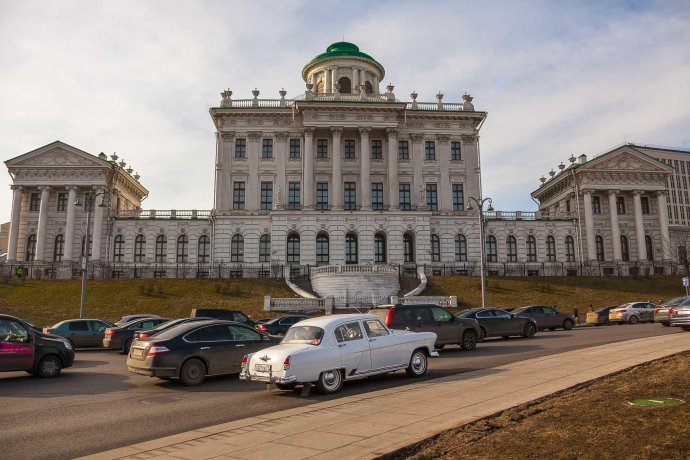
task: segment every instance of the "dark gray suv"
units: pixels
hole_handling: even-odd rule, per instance
[[[463,350],[473,350],[476,346],[480,333],[479,323],[474,319],[458,318],[445,308],[434,304],[398,304],[396,305],[382,305],[369,311],[368,313],[377,315],[390,329],[408,330],[416,332],[433,332],[437,334],[436,348],[440,349],[449,344],[459,344]]]

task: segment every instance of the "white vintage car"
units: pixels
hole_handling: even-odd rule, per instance
[[[289,329],[281,343],[244,357],[240,379],[271,383],[282,389],[291,389],[298,385],[308,385],[315,383],[317,391],[323,394],[339,392],[345,380],[352,380],[405,369],[410,378],[423,376],[427,370],[427,356],[437,357],[438,353],[433,351],[437,334],[430,332],[415,332],[390,330],[373,314],[345,314],[312,318],[298,322]]]

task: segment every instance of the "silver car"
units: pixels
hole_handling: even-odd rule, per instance
[[[690,305],[679,305],[679,306],[671,308],[669,312],[669,322],[671,326],[681,327],[685,332],[690,332]]]
[[[690,296],[681,296],[666,301],[656,307],[653,314],[654,322],[660,323],[664,326],[669,326],[670,310],[674,307],[685,304],[687,302],[689,302]]]
[[[621,305],[609,311],[609,322],[620,324],[624,323],[635,324],[639,322],[651,322],[654,320],[653,313],[655,306],[654,304],[647,301],[641,301],[637,302],[633,302]]]

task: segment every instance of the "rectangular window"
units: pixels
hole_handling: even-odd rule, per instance
[[[427,209],[433,211],[437,211],[438,209],[437,188],[437,184],[433,183],[427,183],[426,186],[426,195]]]
[[[411,185],[408,183],[399,183],[399,205],[401,210],[411,210]]]
[[[270,139],[263,139],[262,142],[262,158],[273,158],[273,139],[268,138]]]
[[[317,158],[321,159],[325,159],[328,158],[328,143],[327,139],[317,139]]]
[[[237,210],[241,210],[245,209],[245,182],[233,182],[233,209]]]
[[[292,138],[290,140],[289,154],[289,158],[300,158],[301,156],[301,143],[300,139]]]
[[[66,193],[58,193],[57,202],[57,211],[67,211],[68,199],[68,194]]]
[[[30,198],[29,212],[30,211],[39,211],[40,207],[41,195],[40,193],[31,193]]]
[[[625,204],[624,197],[617,197],[616,201],[617,213],[617,214],[621,215],[625,214]]]
[[[592,205],[592,213],[595,214],[600,214],[601,212],[601,206],[600,199],[598,196],[594,196],[591,203]]]
[[[463,184],[452,184],[453,211],[464,211],[464,207]]]
[[[246,139],[244,138],[237,138],[235,141],[235,158],[246,158]]]
[[[425,160],[430,161],[436,160],[435,142],[433,141],[425,141]]]
[[[271,210],[272,206],[273,182],[261,182],[261,197],[260,210]]]
[[[401,160],[409,160],[409,142],[406,140],[401,140],[399,141],[398,142],[398,158]]]
[[[356,155],[355,146],[355,140],[353,139],[345,139],[344,144],[344,158],[347,159],[355,159]]]
[[[87,193],[84,196],[84,211],[94,211],[94,203],[95,199],[91,194]]]
[[[300,182],[289,182],[288,189],[288,210],[297,210],[301,209],[300,192]]]
[[[372,183],[372,210],[383,210],[383,183]]]
[[[383,155],[382,150],[382,141],[380,140],[372,140],[371,143],[371,159],[382,159]]]
[[[456,142],[451,142],[451,160],[455,161],[459,161],[462,159],[461,154],[461,142],[454,141]]]
[[[356,210],[356,182],[344,182],[344,210]]]
[[[329,210],[328,191],[328,182],[317,182],[316,187],[316,210]]]
[[[650,213],[649,201],[648,197],[644,196],[640,198],[641,202],[641,210],[643,215],[649,215]]]

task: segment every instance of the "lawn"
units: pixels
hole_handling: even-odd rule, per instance
[[[449,430],[433,438],[384,457],[388,459],[513,459],[553,458],[584,459],[688,459],[690,455],[690,381],[690,353],[683,353],[645,364],[573,389]],[[627,401],[641,397],[655,399],[667,397],[684,399],[687,403],[672,407],[655,408],[632,406]]]

